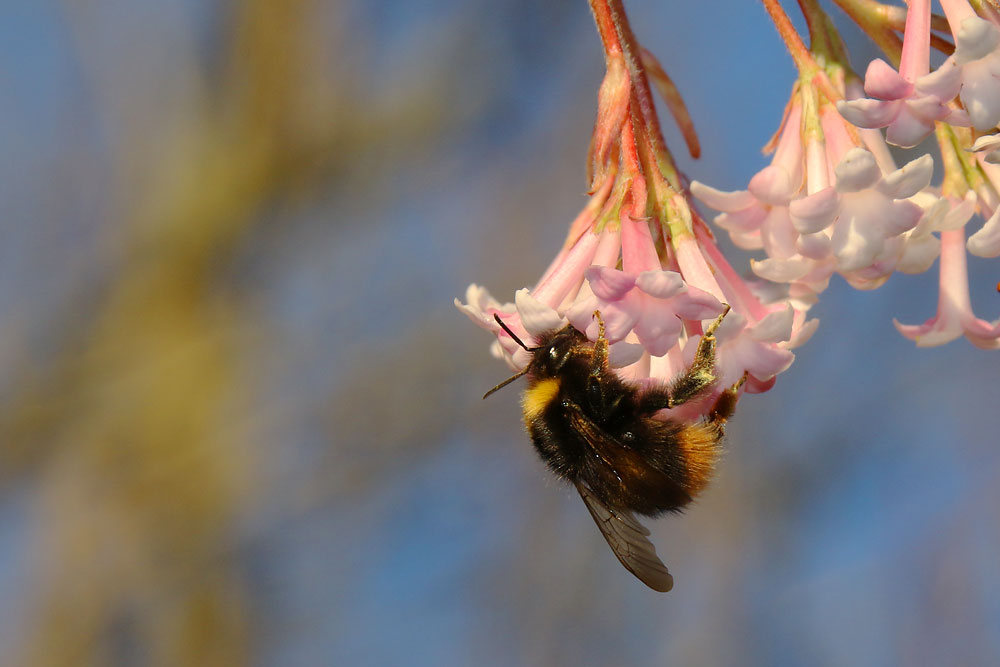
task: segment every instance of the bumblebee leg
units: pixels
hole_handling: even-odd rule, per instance
[[[594,316],[597,320],[599,328],[598,338],[594,346],[591,370],[587,380],[587,397],[593,415],[601,421],[614,410],[620,400],[620,396],[609,403],[605,390],[603,378],[607,372],[608,342],[606,336],[605,323],[599,311],[595,311]]]
[[[715,332],[730,309],[727,304],[724,311],[706,330],[701,339],[692,365],[685,373],[674,380],[668,389],[651,389],[643,394],[639,406],[640,411],[648,414],[666,408],[671,408],[684,403],[696,397],[713,384],[717,379],[714,372],[715,358]]]
[[[739,381],[724,391],[718,398],[710,414],[710,421],[720,425],[727,421],[735,411],[736,406],[739,396],[739,390],[746,381],[748,376],[746,371]]]
[[[605,407],[604,394],[601,384],[601,376],[605,367],[608,353],[608,346],[604,321],[599,311],[595,311],[593,315],[597,320],[599,328],[598,337],[593,349],[591,370],[587,379],[587,398],[591,409],[595,415],[603,415]]]
[[[608,343],[606,335],[605,323],[599,310],[596,310],[593,315],[597,321],[599,328],[597,341],[595,343],[593,357],[593,365],[591,373],[592,376],[597,375],[604,370],[607,362],[608,350]]]
[[[727,304],[724,311],[705,331],[700,341],[692,365],[686,373],[675,380],[671,386],[671,407],[682,404],[695,397],[714,383],[717,379],[714,372],[715,360],[715,348],[716,340],[714,334],[731,308]]]

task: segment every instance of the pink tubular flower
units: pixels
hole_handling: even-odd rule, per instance
[[[801,120],[801,101],[795,95],[782,127],[772,163],[759,172],[750,180],[747,190],[725,193],[694,180],[691,185],[692,194],[711,207],[723,212],[713,221],[728,233],[738,247],[749,250],[762,249],[771,257],[789,258],[797,253],[795,242],[798,236],[792,225],[787,205],[801,192],[804,177],[803,150],[800,128]]]
[[[880,58],[871,62],[866,73],[864,89],[870,98],[837,102],[837,109],[850,123],[863,128],[887,128],[886,141],[905,148],[915,146],[934,130],[934,122],[954,116],[947,103],[958,94],[962,73],[952,68],[943,68],[929,74],[930,12],[930,0],[909,0],[901,61],[899,73]]]
[[[598,326],[593,317],[594,310],[600,310],[606,322],[608,341],[612,344],[625,339],[632,331],[643,348],[653,356],[663,356],[677,343],[682,331],[684,320],[704,320],[714,318],[723,312],[724,305],[712,295],[685,284],[680,274],[674,271],[648,270],[633,276],[619,270],[605,267],[593,266],[584,272],[592,295],[577,300],[567,313],[568,320],[592,339],[596,339]]]
[[[786,302],[765,305],[728,265],[705,230],[687,238],[672,259],[660,260],[647,221],[623,220],[620,231],[585,232],[569,252],[563,252],[536,287],[517,291],[514,304],[500,304],[478,285],[468,287],[465,304],[456,299],[455,304],[475,323],[498,337],[493,353],[506,359],[513,369],[523,368],[531,357],[492,319],[495,313],[528,345],[542,333],[563,327],[568,321],[594,341],[598,337],[593,311],[601,311],[610,345],[609,362],[627,379],[642,384],[668,382],[690,366],[704,326],[724,311],[723,301],[733,306],[717,333],[716,371],[720,381],[701,401],[677,407],[669,416],[676,419],[695,419],[724,389],[748,374],[745,390],[752,393],[769,389],[776,375],[789,367],[795,357],[789,348],[805,342],[817,326],[818,320],[805,321],[803,312],[797,312]],[[587,252],[573,250],[586,246]]]
[[[904,325],[894,320],[895,327],[905,336],[913,340],[921,347],[940,345],[964,335],[978,347],[986,349],[1000,349],[1000,321],[992,324],[975,317],[972,311],[969,293],[964,229],[960,228],[941,232],[941,245],[938,313],[922,325]]]
[[[803,128],[795,101],[782,128],[774,161],[752,179],[747,192],[723,193],[695,182],[691,192],[709,206],[725,212],[715,222],[731,232],[734,242],[746,248],[763,248],[768,258],[751,264],[756,275],[771,281],[790,284],[793,293],[803,297],[824,291],[832,274],[838,273],[859,290],[876,287],[887,279],[907,251],[906,235],[921,220],[922,207],[907,200],[929,184],[934,164],[929,156],[920,157],[897,171],[879,134],[872,130],[857,136],[829,105],[821,110],[817,125],[822,128],[822,137],[803,140]],[[782,183],[782,188],[762,188],[761,184]]]

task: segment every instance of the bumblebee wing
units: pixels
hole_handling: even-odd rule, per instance
[[[599,500],[586,485],[577,481],[576,486],[587,508],[613,552],[625,568],[651,589],[661,592],[671,591],[673,584],[673,578],[666,567],[656,554],[655,546],[648,539],[649,531],[627,510],[609,507]]]

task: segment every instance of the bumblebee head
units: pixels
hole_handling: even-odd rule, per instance
[[[494,318],[500,327],[521,347],[532,354],[532,360],[526,367],[511,377],[497,385],[484,395],[484,399],[501,388],[512,382],[530,371],[543,376],[553,376],[559,373],[562,368],[578,348],[583,336],[570,325],[556,332],[543,335],[539,341],[543,344],[533,347],[528,347],[495,313]]]

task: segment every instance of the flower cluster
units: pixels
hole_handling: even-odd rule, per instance
[[[816,301],[835,272],[857,289],[877,289],[895,272],[921,273],[940,257],[939,313],[921,326],[896,325],[900,332],[922,346],[942,344],[963,334],[979,347],[1000,349],[1000,321],[991,324],[972,315],[965,252],[986,257],[1000,256],[1000,215],[998,209],[1000,138],[989,133],[972,142],[974,132],[995,132],[1000,113],[1000,15],[983,6],[980,16],[966,0],[941,1],[956,47],[938,70],[930,71],[932,17],[930,0],[909,0],[898,70],[879,58],[868,65],[863,88],[851,72],[840,43],[829,39],[830,23],[817,7],[804,7],[811,26],[823,25],[824,35],[807,51],[782,14],[772,11],[801,71],[777,136],[773,162],[753,177],[744,191],[722,192],[695,181],[691,191],[707,205],[721,212],[714,220],[739,247],[763,250],[767,258],[752,263],[753,272],[764,279],[789,285],[789,293],[803,309]],[[940,145],[945,176],[941,187],[931,187],[934,163],[928,153],[897,169],[885,143],[912,148],[934,131]],[[966,224],[978,212],[987,223],[966,241]]]
[[[836,274],[856,289],[877,289],[896,272],[921,273],[939,261],[940,285],[937,314],[922,325],[895,324],[900,332],[922,346],[942,344],[963,335],[979,347],[1000,349],[1000,322],[988,322],[973,315],[968,286],[967,256],[1000,257],[1000,13],[991,3],[963,0],[941,0],[944,16],[933,16],[930,0],[909,0],[904,27],[901,13],[887,10],[857,21],[887,54],[869,64],[863,81],[851,70],[843,44],[832,22],[816,2],[801,2],[812,41],[808,48],[776,0],[762,0],[798,67],[799,75],[774,140],[772,162],[751,178],[745,190],[726,193],[694,180],[688,190],[662,138],[648,81],[658,84],[694,155],[698,145],[685,110],[662,67],[635,41],[618,1],[591,0],[608,64],[589,153],[590,200],[571,225],[565,246],[535,286],[517,291],[511,303],[501,303],[475,284],[456,305],[477,324],[497,336],[492,350],[514,369],[524,369],[530,356],[494,318],[527,343],[567,324],[597,340],[596,310],[605,320],[610,362],[621,376],[638,384],[670,382],[690,365],[706,325],[731,306],[717,333],[716,386],[700,403],[677,407],[675,417],[697,419],[723,390],[739,384],[743,392],[766,392],[795,359],[792,350],[807,340],[819,322],[806,316]],[[744,279],[729,265],[689,196],[720,212],[713,221],[741,248],[762,251],[765,257],[750,264],[756,279]],[[935,159],[927,153],[898,167],[887,145],[914,147],[933,133],[939,148],[944,180],[932,186]],[[948,54],[941,67],[930,69],[932,47]],[[976,230],[966,231],[976,217],[986,221]],[[937,33],[949,31],[953,44]],[[894,33],[902,28],[902,45]]]
[[[569,323],[596,341],[599,327],[592,314],[598,310],[605,321],[610,363],[622,377],[638,384],[664,384],[684,372],[691,364],[705,327],[730,305],[731,309],[716,332],[716,384],[701,398],[668,411],[673,419],[694,419],[704,414],[722,391],[740,383],[740,391],[765,392],[794,359],[791,349],[805,341],[817,326],[792,299],[766,300],[730,266],[716,245],[708,227],[693,208],[661,135],[647,82],[647,69],[661,83],[669,80],[650,54],[639,48],[624,21],[603,21],[595,8],[607,56],[607,73],[598,98],[598,111],[590,153],[591,199],[570,227],[566,245],[533,288],[518,290],[512,303],[500,303],[479,286],[469,286],[464,303],[456,300],[456,305],[476,323],[498,337],[492,350],[517,370],[527,365],[530,356],[496,323],[495,316],[526,342]],[[668,91],[675,115],[685,119],[683,105]]]

